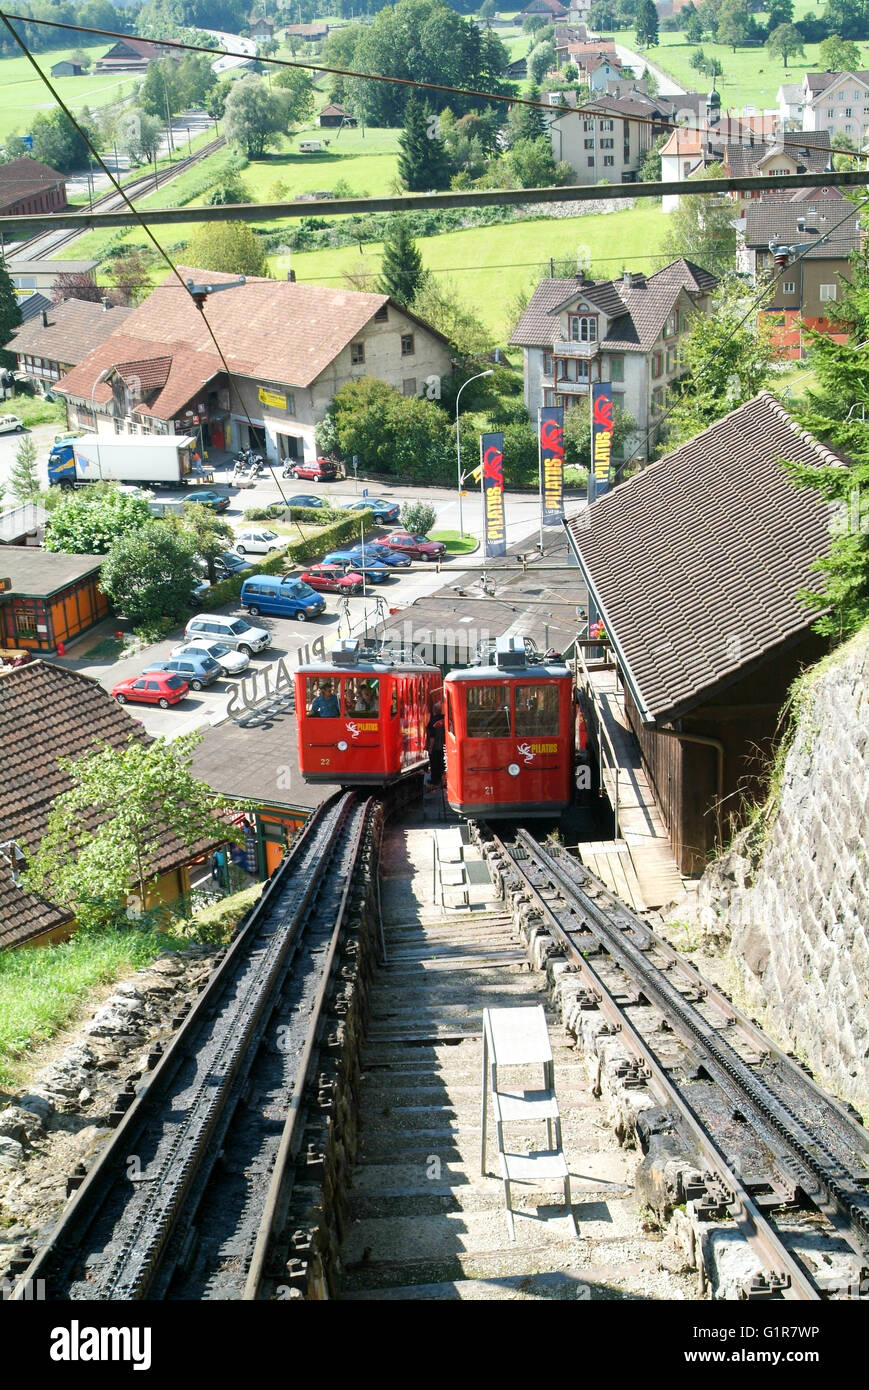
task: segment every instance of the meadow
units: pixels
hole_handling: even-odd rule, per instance
[[[28,134],[33,116],[41,112],[50,113],[55,107],[55,102],[47,87],[35,73],[28,59],[23,56],[3,58],[0,62],[0,143],[13,133]],[[109,73],[50,79],[63,100],[76,113],[86,106],[93,109],[129,96],[141,78],[130,74]],[[35,55],[39,67],[47,76],[51,67],[80,48],[94,59],[107,52],[108,41],[104,40],[96,44],[86,44],[48,50]]]

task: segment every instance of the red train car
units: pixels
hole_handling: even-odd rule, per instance
[[[433,706],[442,699],[442,676],[439,668],[410,662],[396,662],[375,653],[363,653],[358,639],[337,643],[328,662],[302,666],[294,676],[299,766],[304,780],[310,783],[335,783],[345,786],[387,785],[427,767],[426,730]]]
[[[510,637],[497,640],[495,664],[451,671],[444,680],[446,733],[445,739],[447,799],[451,807],[462,815],[486,818],[557,816],[572,801],[575,757],[575,716],[573,675],[563,663],[529,657],[523,640]]]

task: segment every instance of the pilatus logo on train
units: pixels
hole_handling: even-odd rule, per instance
[[[557,743],[527,742],[517,745],[517,755],[523,757],[526,764],[533,762],[533,760],[536,754],[549,754],[558,752]]]
[[[352,738],[357,738],[361,732],[377,732],[378,728],[378,723],[369,721],[363,722],[350,721],[346,723],[346,729]]]

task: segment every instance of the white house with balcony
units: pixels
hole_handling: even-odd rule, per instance
[[[681,373],[680,345],[695,313],[708,311],[718,277],[681,258],[649,277],[626,271],[620,279],[596,282],[579,275],[571,279],[545,279],[539,284],[510,341],[523,349],[525,404],[533,421],[540,406],[560,406],[567,410],[587,399],[592,382],[612,381],[614,402],[637,420],[637,434],[624,445],[624,457],[648,458],[656,436],[656,423],[666,407],[669,388]]]
[[[830,135],[843,134],[851,138],[858,149],[862,149],[869,137],[869,70],[854,72],[809,72],[803,78],[803,130],[827,131]]]

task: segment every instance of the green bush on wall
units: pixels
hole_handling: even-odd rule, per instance
[[[200,602],[205,610],[217,608],[238,598],[244,581],[258,573],[275,574],[299,564],[308,564],[317,560],[327,552],[340,546],[346,541],[357,538],[359,533],[359,514],[342,517],[325,528],[315,537],[293,541],[282,551],[273,553],[242,573],[218,582],[205,592]],[[319,515],[309,508],[318,520]]]

